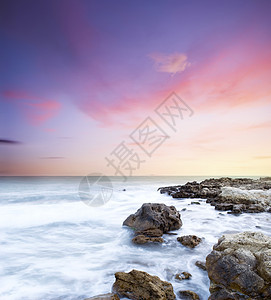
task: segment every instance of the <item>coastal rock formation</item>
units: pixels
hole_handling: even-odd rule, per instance
[[[170,195],[174,198],[198,198],[207,199],[207,202],[214,206],[218,210],[227,211],[238,214],[244,212],[250,213],[255,212],[262,212],[266,211],[271,212],[271,177],[260,178],[256,180],[247,178],[226,178],[212,179],[205,180],[199,183],[195,181],[193,182],[189,182],[184,185],[165,187],[159,187],[160,193],[166,193]]]
[[[271,237],[265,235],[261,233],[247,232],[243,233],[224,235],[219,239],[217,244],[213,247],[213,251],[206,257],[206,268],[211,282],[210,289],[211,295],[208,300],[237,299],[271,299]]]
[[[180,218],[180,214],[179,213],[174,206],[168,206],[164,204],[158,203],[146,203],[142,205],[142,206],[135,214],[131,214],[122,224],[133,228],[138,231],[144,231],[149,230],[158,229],[164,233],[173,230],[177,230],[182,226],[182,222]]]
[[[135,229],[135,237],[131,240],[137,244],[144,244],[150,242],[154,242],[163,243],[164,241],[161,236],[169,231],[178,229],[182,226],[182,222],[179,213],[174,206],[168,206],[164,204],[156,203],[146,203],[142,205],[142,206],[135,214],[131,214],[122,224]]]
[[[178,241],[183,245],[190,248],[195,248],[202,240],[202,239],[194,235],[188,235],[186,236],[182,236],[177,238]]]
[[[86,300],[119,300],[119,298],[116,294],[112,293],[106,293],[108,294],[104,294],[96,296],[89,298],[84,299]]]
[[[136,270],[133,270],[128,273],[122,272],[117,272],[115,275],[116,280],[113,286],[112,290],[120,297],[126,297],[130,299],[139,300],[143,299],[156,300],[171,300],[176,299],[173,289],[172,285],[165,281],[160,280],[158,276],[152,276],[145,272]]]
[[[198,295],[194,292],[189,290],[184,290],[186,291],[179,291],[179,297],[180,295],[181,299],[192,300],[198,300],[200,299]]]

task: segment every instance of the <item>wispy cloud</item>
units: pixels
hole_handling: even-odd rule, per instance
[[[186,68],[188,68],[191,64],[188,60],[187,55],[183,53],[175,53],[167,55],[159,53],[154,53],[149,55],[149,56],[154,62],[155,68],[158,72],[162,72],[169,73],[173,76],[177,73],[183,72]]]
[[[21,144],[21,142],[13,140],[5,139],[0,139],[0,144],[15,145]]]
[[[29,122],[33,125],[39,125],[45,122],[54,116],[58,113],[61,107],[61,103],[57,101],[34,95],[27,92],[21,91],[17,91],[10,90],[2,92],[2,94],[7,101],[10,101],[16,105],[23,113],[26,117]]]
[[[267,129],[271,127],[271,121],[267,121],[265,122],[264,122],[248,126],[244,128],[245,130],[258,129]]]

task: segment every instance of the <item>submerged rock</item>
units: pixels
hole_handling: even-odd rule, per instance
[[[178,273],[175,275],[175,279],[182,281],[180,280],[186,280],[191,278],[193,276],[189,273],[187,272],[183,272],[181,273],[182,274]]]
[[[133,228],[138,231],[142,231],[154,229],[158,229],[165,233],[169,231],[179,229],[182,225],[182,223],[179,212],[177,210],[174,206],[168,206],[164,204],[158,203],[146,203],[142,205],[142,206],[135,214],[131,214],[122,224]]]
[[[136,270],[133,270],[128,273],[122,272],[117,272],[115,275],[116,280],[113,286],[112,290],[120,297],[126,297],[130,299],[139,300],[143,299],[154,300],[171,300],[176,299],[173,289],[172,285],[165,281],[160,280],[158,276],[152,276],[145,272]]]
[[[188,235],[186,236],[182,236],[177,238],[178,241],[183,245],[190,248],[195,248],[202,240],[202,239],[194,235]]]
[[[195,264],[197,267],[205,271],[206,271],[206,266],[205,262],[200,261],[196,261]]]
[[[189,182],[183,185],[159,188],[160,193],[167,193],[174,198],[198,198],[207,199],[207,203],[211,203],[218,210],[228,211],[238,214],[244,212],[251,213],[268,211],[266,212],[271,212],[271,182],[270,177],[262,178],[256,180],[247,178],[229,178],[212,179],[208,179],[201,182]]]
[[[211,281],[210,291],[211,295],[208,299],[212,300],[233,299],[271,299],[271,238],[261,233],[245,232],[244,233],[225,235],[220,238],[210,254],[206,257],[206,266],[209,277]]]

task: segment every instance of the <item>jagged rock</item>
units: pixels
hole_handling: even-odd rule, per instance
[[[182,236],[177,238],[177,239],[181,244],[190,248],[193,248],[197,246],[202,240],[202,239],[194,235],[188,235],[186,236]]]
[[[179,297],[180,295],[181,299],[194,300],[198,300],[200,299],[198,295],[194,292],[189,290],[184,290],[186,291],[179,291]]]
[[[113,291],[120,297],[126,297],[130,299],[139,300],[145,299],[152,300],[171,300],[176,299],[173,289],[172,285],[165,281],[160,280],[158,276],[152,276],[144,271],[133,270],[128,273],[122,272],[117,272],[115,275],[116,280],[113,286]]]
[[[206,199],[206,203],[211,203],[217,210],[227,210],[233,213],[238,213],[246,212],[250,213],[268,211],[266,212],[271,212],[271,180],[269,178],[261,178],[256,180],[247,178],[226,178],[212,179],[205,180],[199,183],[195,182],[189,182],[183,185],[159,188],[160,193],[167,193],[174,198],[199,198]]]
[[[165,233],[172,230],[177,230],[182,226],[182,222],[180,218],[180,214],[179,213],[174,206],[168,206],[164,204],[158,203],[145,203],[136,213],[129,216],[122,224],[133,228],[138,231],[143,231],[153,229],[158,229]]]
[[[261,233],[245,232],[244,233],[225,235],[220,238],[210,254],[206,257],[206,266],[209,277],[211,281],[210,292],[211,293],[210,300],[235,299],[246,299],[250,297],[250,299],[271,299],[271,238]]]
[[[180,281],[183,280],[191,279],[189,278],[193,276],[190,274],[191,273],[185,272],[180,273],[182,274],[178,273],[175,275],[175,279],[180,280]]]
[[[162,243],[164,242],[163,238],[159,237],[148,237],[144,235],[139,235],[135,236],[132,240],[133,243],[138,244],[144,244],[149,242],[153,242]]]
[[[86,300],[119,300],[119,298],[116,294],[110,293],[106,294],[104,294],[96,296],[89,298],[84,299]]]
[[[197,267],[205,271],[206,271],[206,266],[205,262],[197,261],[196,260],[195,264]]]

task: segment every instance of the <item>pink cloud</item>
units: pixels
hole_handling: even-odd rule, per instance
[[[169,73],[173,76],[177,73],[183,72],[186,68],[188,68],[191,64],[188,60],[187,55],[183,53],[175,53],[167,55],[166,55],[159,53],[154,53],[149,55],[150,58],[152,58],[155,64],[155,69],[159,72],[164,72]]]
[[[130,80],[125,78],[122,82],[116,82],[114,78],[105,82],[100,83],[89,90],[85,90],[87,96],[77,101],[78,108],[104,126],[135,124],[140,116],[144,117],[152,111],[170,94],[174,91],[197,113],[209,112],[215,112],[219,110],[234,110],[242,106],[259,107],[265,105],[269,101],[271,93],[271,61],[269,51],[271,45],[269,41],[257,42],[257,37],[249,33],[242,33],[250,38],[231,37],[227,42],[201,54],[197,52],[197,56],[193,57],[193,52],[186,54],[178,54],[169,56],[158,54],[152,55],[158,69],[162,72],[166,72],[177,75],[164,80],[163,74],[153,73],[154,79],[149,85],[141,79],[134,78]],[[193,63],[189,66],[188,56],[193,58]],[[116,95],[107,101],[109,94]],[[134,86],[141,86],[138,90],[133,89]],[[209,44],[207,39],[204,43]],[[185,69],[185,73],[180,71]]]
[[[23,91],[14,91],[10,90],[8,91],[4,91],[3,94],[4,98],[8,101],[10,101],[16,105],[22,112],[26,117],[29,122],[33,125],[40,125],[55,116],[59,111],[61,107],[61,103],[55,100],[46,99],[46,98],[33,95]]]

